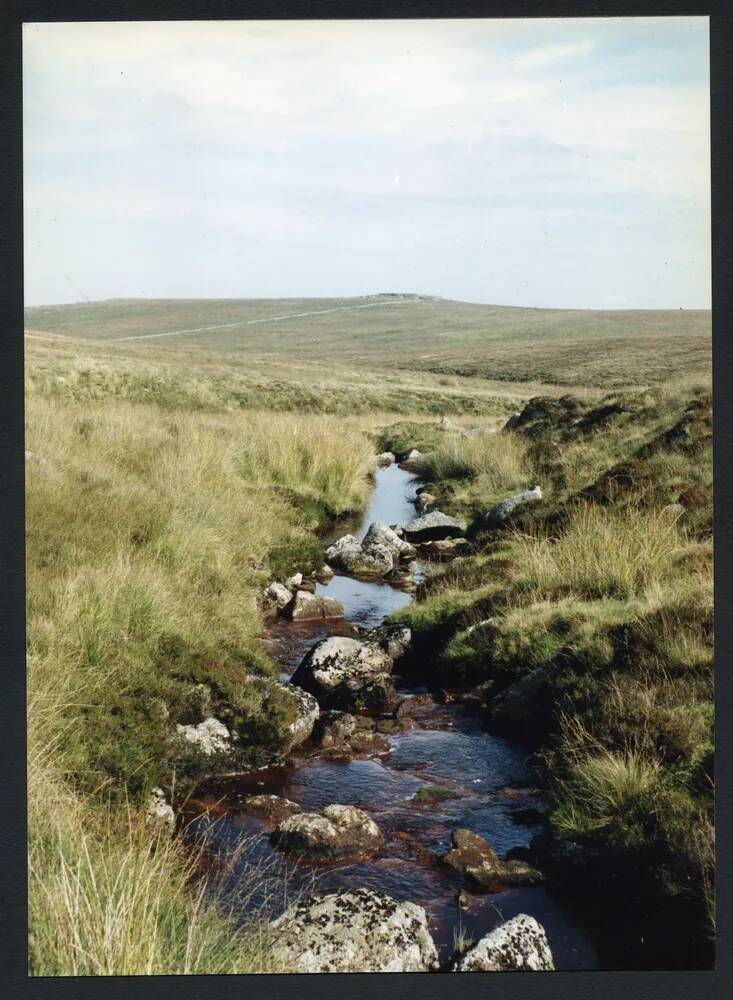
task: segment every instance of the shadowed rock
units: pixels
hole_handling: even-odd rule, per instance
[[[272,835],[273,843],[281,850],[313,860],[332,860],[350,858],[368,857],[378,852],[384,844],[380,829],[367,813],[353,806],[334,804],[328,806],[320,813],[300,813],[289,817],[277,826]]]
[[[533,918],[525,914],[521,914],[501,925],[470,948],[453,964],[452,972],[550,971],[554,970],[554,962],[543,927]]]

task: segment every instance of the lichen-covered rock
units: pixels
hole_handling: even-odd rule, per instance
[[[177,732],[183,739],[197,747],[203,754],[210,755],[221,753],[225,753],[231,750],[231,738],[227,727],[219,720],[214,717],[209,717],[197,725],[176,725]]]
[[[279,582],[273,582],[265,589],[264,594],[265,599],[279,609],[284,609],[290,602],[293,596],[291,590]]]
[[[543,499],[543,494],[540,486],[536,485],[530,489],[526,490],[504,500],[488,510],[483,518],[487,527],[500,527],[507,523],[511,517]]]
[[[303,574],[300,572],[297,573],[285,580],[285,586],[289,591],[294,592],[300,587],[303,582]]]
[[[294,905],[271,925],[278,932],[274,950],[275,959],[301,973],[350,972],[419,972],[435,970],[438,965],[437,950],[428,929],[427,915],[421,906],[408,902],[400,902],[385,894],[367,889],[357,889],[309,899]]]
[[[315,644],[293,674],[292,682],[314,695],[322,707],[349,711],[357,707],[378,707],[390,703],[393,697],[390,676],[393,664],[392,658],[377,645],[342,636],[331,636]]]
[[[466,828],[458,828],[452,832],[451,838],[453,847],[443,858],[444,862],[458,871],[464,872],[468,866],[477,866],[485,862],[493,864],[498,863],[498,856],[485,839],[478,834]]]
[[[175,815],[172,807],[167,801],[164,791],[158,787],[154,787],[151,791],[146,811],[146,820],[154,827],[160,828],[172,831],[175,825]]]
[[[320,582],[327,582],[334,578],[335,573],[332,568],[325,562],[315,574],[316,579]]]
[[[273,843],[281,850],[313,860],[330,860],[366,857],[376,854],[383,845],[383,838],[379,827],[366,812],[353,806],[335,804],[327,806],[321,813],[300,813],[292,816],[280,823],[272,833]]]
[[[465,522],[442,512],[438,510],[433,510],[413,520],[404,526],[404,534],[408,541],[419,542],[424,542],[460,536],[464,534],[466,530]]]
[[[311,736],[314,726],[320,715],[320,709],[316,698],[302,688],[294,685],[280,685],[293,701],[297,712],[297,717],[287,728],[291,741],[288,750],[301,744]]]
[[[381,754],[388,753],[391,749],[391,745],[385,737],[376,732],[361,731],[357,731],[349,739],[349,749],[355,754]]]
[[[334,710],[322,712],[313,734],[315,743],[319,748],[326,749],[343,747],[355,732],[357,727],[357,721],[354,716],[346,712]]]
[[[296,803],[286,798],[272,794],[247,795],[238,806],[241,812],[275,823],[279,823],[293,815],[301,813],[301,807]]]
[[[314,594],[305,590],[297,590],[291,601],[283,610],[283,615],[294,621],[306,621],[336,619],[344,618],[344,607],[334,599]]]
[[[380,522],[372,522],[361,544],[362,552],[368,555],[387,549],[392,553],[394,559],[410,559],[415,557],[416,551],[412,545],[401,537],[389,526]]]
[[[412,638],[412,633],[410,627],[393,624],[385,624],[374,628],[365,633],[363,637],[366,642],[376,644],[394,660],[398,659],[406,653],[409,648]]]
[[[554,962],[544,929],[535,919],[525,914],[520,914],[495,929],[470,948],[454,962],[452,972],[554,971]]]
[[[345,573],[360,576],[384,576],[394,568],[396,552],[390,546],[373,543],[367,552],[353,535],[345,535],[326,550],[326,558],[330,564]]]
[[[544,881],[544,876],[536,869],[532,867],[525,861],[516,859],[507,861],[497,859],[483,858],[476,864],[467,864],[464,869],[467,875],[486,888],[509,886],[520,886],[537,885]]]
[[[387,467],[394,463],[396,460],[395,456],[392,452],[386,451],[381,453],[377,457],[377,464],[381,467]]]

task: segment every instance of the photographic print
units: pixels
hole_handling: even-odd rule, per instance
[[[713,969],[715,964],[712,375],[711,359],[709,18],[626,18],[60,22],[23,25],[29,975],[39,977],[200,974]]]

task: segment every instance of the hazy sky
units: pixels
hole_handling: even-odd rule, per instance
[[[710,307],[708,18],[604,19],[314,22],[186,22],[34,24],[24,30],[26,255],[26,303],[32,305],[118,297],[256,297],[358,295],[389,291],[417,292],[478,302],[553,307]]]

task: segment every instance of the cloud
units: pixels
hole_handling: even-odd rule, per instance
[[[26,287],[31,303],[74,298],[54,263],[62,255],[74,282],[91,297],[131,295],[360,294],[388,285],[480,300],[512,293],[517,304],[602,305],[631,297],[637,305],[677,303],[682,288],[686,305],[706,304],[709,294],[709,142],[706,38],[696,18],[556,21],[170,22],[29,25],[24,31],[25,177],[27,230]],[[673,240],[680,262],[660,285],[658,264]],[[521,281],[501,275],[511,264],[521,268]]]

